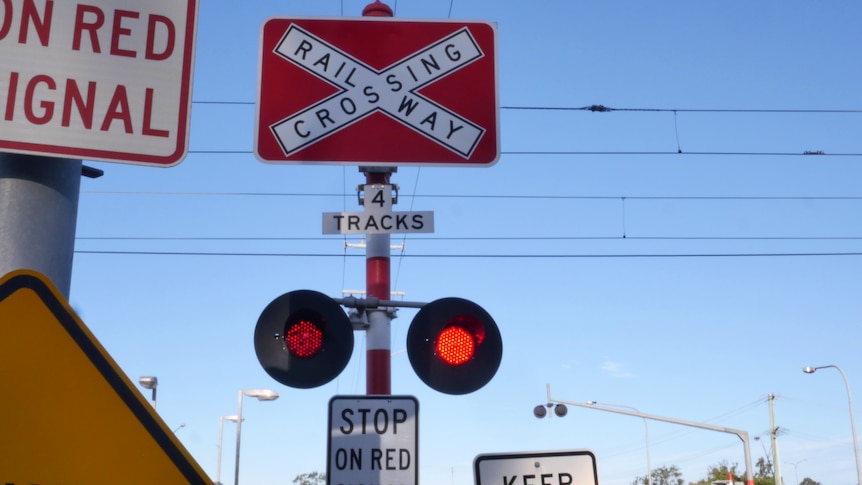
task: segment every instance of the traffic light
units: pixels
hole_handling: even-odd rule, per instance
[[[443,298],[424,305],[413,319],[407,334],[407,353],[413,369],[423,382],[439,392],[458,395],[473,392],[487,384],[496,373],[502,357],[502,340],[498,327],[490,315],[480,306],[468,300],[457,298]]]
[[[310,290],[298,290],[281,295],[270,303],[260,315],[254,333],[255,352],[265,371],[278,382],[294,388],[311,388],[323,385],[335,378],[346,366],[352,354],[354,339],[352,324],[338,303],[324,294]]]

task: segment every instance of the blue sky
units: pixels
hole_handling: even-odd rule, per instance
[[[479,20],[497,22],[502,158],[491,168],[401,167],[393,177],[402,197],[395,210],[434,210],[435,234],[392,238],[405,248],[392,254],[393,288],[412,302],[455,296],[476,301],[495,317],[504,338],[504,358],[496,377],[482,390],[463,396],[440,395],[418,380],[401,350],[414,310],[402,309],[393,324],[392,391],[420,402],[420,482],[427,484],[471,484],[473,457],[483,453],[590,448],[596,454],[601,485],[625,485],[646,471],[644,426],[637,418],[571,407],[568,417],[536,420],[531,408],[545,401],[545,384],[556,398],[633,406],[646,413],[737,428],[768,439],[767,394],[774,393],[781,466],[787,484],[808,476],[826,485],[854,485],[855,471],[845,387],[833,368],[805,376],[803,366],[838,364],[862,394],[862,300],[858,297],[862,254],[862,172],[861,7],[857,2],[739,1],[713,2],[402,0],[393,5],[399,18]],[[158,412],[187,448],[205,470],[215,477],[219,416],[235,414],[238,389],[272,388],[282,396],[275,402],[244,401],[241,481],[255,485],[284,484],[300,473],[326,469],[327,403],[333,395],[365,393],[365,337],[357,332],[355,355],[337,380],[314,390],[289,389],[272,380],[258,364],[251,341],[256,320],[269,301],[293,289],[313,289],[333,296],[365,286],[364,252],[345,248],[345,238],[320,234],[322,212],[359,211],[353,191],[364,180],[355,166],[264,165],[252,155],[260,26],[267,17],[358,17],[368,1],[200,1],[189,154],[176,168],[156,168],[86,161],[106,172],[102,179],[83,180],[70,302],[129,377],[159,376]],[[741,442],[734,436],[660,423],[649,423],[651,467],[678,465],[686,482],[704,478],[709,466],[724,461],[745,466]],[[233,477],[234,425],[226,422],[222,480]],[[578,108],[595,104],[615,108],[611,113],[537,108]],[[760,443],[752,441],[753,461],[765,454]]]

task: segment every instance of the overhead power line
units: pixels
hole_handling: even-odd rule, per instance
[[[608,107],[600,104],[578,107],[556,106],[530,106],[508,105],[501,106],[500,110],[527,111],[579,111],[602,112],[628,111],[633,112],[689,112],[712,113],[785,113],[808,114],[849,114],[862,113],[862,109],[752,109],[748,108],[734,109],[710,108],[639,108],[635,107],[619,108]],[[255,105],[255,101],[230,101],[200,100],[192,104],[207,105],[246,105],[251,106]]]
[[[627,236],[617,236],[491,236],[433,237],[413,236],[408,239],[412,241],[510,241],[580,241],[603,240],[642,240],[665,241],[841,241],[845,240],[850,241],[862,240],[862,236]],[[303,241],[334,241],[333,237],[322,236],[308,237],[190,237],[179,236],[175,237],[147,236],[143,237],[131,236],[85,236],[75,238],[80,241],[220,241],[224,242]]]
[[[645,200],[654,201],[807,201],[862,201],[862,196],[843,195],[835,196],[604,196],[600,195],[504,194],[407,194],[402,192],[400,197],[410,199],[497,199],[520,200],[608,200],[631,201]],[[81,194],[92,195],[135,195],[158,196],[214,196],[237,197],[355,197],[355,193],[273,192],[239,192],[217,191],[81,191]]]
[[[737,258],[810,257],[849,257],[862,256],[862,252],[801,252],[799,253],[683,253],[661,254],[509,254],[406,254],[400,257],[415,259],[519,259],[600,259],[633,258]],[[236,252],[130,251],[76,250],[75,254],[110,255],[174,256],[261,257],[287,257],[324,258],[367,257],[363,254],[347,255],[340,253],[270,253]]]
[[[590,151],[568,150],[502,150],[501,155],[525,155],[536,156],[540,155],[595,156],[665,156],[669,155],[680,156],[719,156],[774,157],[783,156],[787,157],[802,156],[851,157],[862,157],[862,152],[827,152],[820,150],[808,150],[800,152],[755,152],[689,151],[677,150],[655,151]],[[188,154],[227,155],[252,154],[252,150],[189,150]]]
[[[544,150],[502,150],[500,154],[514,156],[524,155],[533,156],[657,156],[680,155],[688,156],[763,157],[817,156],[840,157],[861,157],[862,152],[829,152],[818,149],[798,151],[746,151],[742,152],[728,151],[688,151],[682,149],[679,142],[678,121],[675,115],[674,124],[677,135],[677,150],[644,151],[640,150],[622,151]],[[500,110],[515,111],[525,111],[590,112],[601,113],[624,112],[660,113],[700,113],[755,114],[862,114],[862,109],[802,109],[788,108],[778,109],[728,108],[680,108],[610,107],[599,104],[578,107],[566,106],[521,106],[515,105],[501,106]],[[252,150],[189,150],[190,154],[224,155],[235,154],[251,154]],[[251,101],[195,101],[194,104],[203,105],[235,105],[246,106],[256,104]]]
[[[580,107],[552,107],[530,106],[505,106],[500,109],[531,111],[575,111],[608,112],[620,111],[633,112],[669,112],[680,113],[684,112],[715,113],[786,113],[809,114],[820,113],[824,114],[837,113],[862,113],[862,110],[846,109],[708,109],[660,108],[617,108],[607,107],[603,105],[592,105]]]
[[[666,150],[668,151],[578,151],[574,150],[570,151],[566,150],[550,151],[543,150],[529,151],[509,151],[503,150],[501,153],[505,155],[529,155],[533,156],[538,155],[605,156],[609,155],[624,156],[662,156],[666,155],[685,156],[744,156],[748,157],[809,156],[852,157],[857,157],[862,156],[862,152],[853,152],[829,153],[819,150],[814,151],[792,152],[742,152],[700,151]]]

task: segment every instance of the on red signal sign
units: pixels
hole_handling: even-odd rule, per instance
[[[330,400],[327,474],[328,484],[389,484],[416,485],[418,481],[418,401],[414,396],[370,395],[366,396],[335,396]]]
[[[151,0],[147,1],[85,0],[40,1],[28,0],[2,0],[0,4],[0,125],[0,151],[112,161],[157,166],[170,166],[179,163],[186,156],[190,113],[194,48],[198,0]]]

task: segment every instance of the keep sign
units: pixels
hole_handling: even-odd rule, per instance
[[[402,21],[363,18],[347,20],[303,19],[270,19],[262,27],[255,153],[264,162],[360,163],[364,165],[451,165],[486,166],[494,163],[499,156],[498,103],[496,80],[496,32],[494,24],[477,22]]]
[[[89,159],[158,166],[174,166],[185,157],[187,151],[197,0],[1,0],[0,5],[0,127],[0,151]]]
[[[563,451],[481,454],[474,459],[474,473],[475,485],[598,485],[598,474],[595,455],[590,450],[568,450]]]

